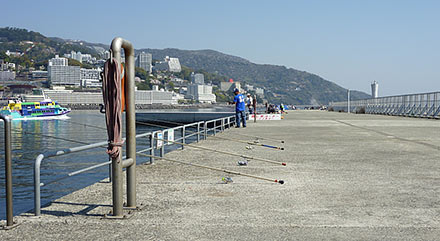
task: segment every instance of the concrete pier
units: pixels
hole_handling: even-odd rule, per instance
[[[127,220],[114,220],[102,219],[102,215],[111,211],[111,185],[106,180],[58,199],[42,209],[42,217],[25,214],[15,218],[22,225],[9,231],[0,231],[0,240],[218,240],[438,240],[440,233],[440,121],[425,119],[339,113],[319,111],[292,111],[281,121],[270,121],[250,122],[246,129],[233,129],[218,135],[245,140],[253,140],[233,133],[240,133],[285,140],[285,151],[256,147],[252,150],[246,150],[246,144],[211,138],[197,145],[287,162],[287,167],[254,161],[250,161],[248,166],[238,166],[237,162],[242,159],[190,148],[169,153],[165,157],[267,177],[286,180],[282,185],[157,160],[154,165],[142,165],[137,168],[138,200],[146,206]],[[222,184],[221,178],[225,176],[231,176],[234,183]],[[269,141],[260,141],[274,145],[282,145]]]
[[[159,112],[149,112],[143,111],[136,113],[136,120],[142,122],[155,122],[156,119],[158,123],[168,122],[175,123],[183,123],[185,124],[197,122],[209,120],[221,118],[234,115],[236,112],[175,112],[177,111],[167,112],[163,111]]]

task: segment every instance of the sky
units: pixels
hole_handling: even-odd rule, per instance
[[[294,1],[273,0],[269,1],[249,0],[193,0],[85,1],[81,0],[69,1],[34,1],[3,1],[0,25],[23,28],[39,32],[47,36],[81,40],[109,44],[116,35],[131,41],[136,48],[150,48],[211,49],[244,58],[256,63],[281,65],[313,73],[347,88],[364,91],[370,94],[370,85],[373,80],[379,82],[379,96],[440,91],[440,1],[375,0],[323,1],[314,0]]]

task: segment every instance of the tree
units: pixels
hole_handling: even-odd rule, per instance
[[[144,80],[149,80],[149,76],[147,72],[147,71],[142,68],[138,67],[135,67],[135,76],[140,78]]]

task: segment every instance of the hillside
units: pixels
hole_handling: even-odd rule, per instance
[[[195,70],[199,70],[208,73],[212,73],[216,76],[215,80],[231,78],[239,82],[265,88],[266,97],[269,101],[277,103],[281,102],[295,104],[326,104],[331,101],[341,101],[346,100],[346,89],[317,75],[282,66],[266,64],[255,64],[243,58],[225,54],[212,50],[183,50],[168,48],[170,49],[145,49],[135,50],[152,53],[154,59],[162,59],[166,56],[176,57],[180,59],[181,64]],[[47,60],[51,58],[56,54],[62,55],[71,51],[78,51],[96,56],[109,47],[104,44],[89,43],[84,41],[62,39],[57,37],[48,38],[36,32],[15,28],[0,28],[0,58],[8,61],[17,62],[26,67],[38,67],[47,64]],[[351,95],[353,99],[359,99],[370,98],[368,94],[356,91],[352,91]],[[6,50],[22,52],[23,56],[11,58],[4,54]]]
[[[90,54],[94,56],[98,56],[99,52],[93,47],[83,43],[75,41],[61,39],[59,38],[48,38],[37,32],[29,31],[25,29],[13,28],[8,27],[6,28],[0,28],[0,59],[6,59],[6,61],[11,61],[15,63],[18,63],[28,68],[31,67],[38,67],[42,65],[47,65],[47,61],[57,54],[62,55],[66,53],[70,53],[72,50],[77,52],[79,51],[86,54]],[[25,55],[18,57],[9,57],[4,54],[6,50],[23,53]]]
[[[181,64],[197,70],[204,70],[208,72],[217,73],[224,76],[259,87],[263,87],[267,90],[266,97],[273,102],[279,102],[299,104],[326,104],[331,101],[342,101],[347,99],[347,89],[337,85],[314,74],[289,68],[283,66],[264,64],[256,64],[242,58],[225,54],[212,50],[182,50],[169,48],[161,50],[157,49],[144,49],[138,50],[152,53],[154,59],[161,59],[167,56],[179,57]],[[363,99],[371,97],[367,93],[352,90],[351,95],[353,99]]]

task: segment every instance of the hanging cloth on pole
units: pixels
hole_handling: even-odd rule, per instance
[[[118,63],[116,59],[112,58],[107,60],[104,67],[104,76],[102,90],[103,88],[103,97],[105,109],[105,113],[107,129],[108,139],[108,144],[107,153],[113,158],[120,156],[119,147],[122,147],[123,143],[121,136],[122,118],[121,114],[122,110],[122,95],[123,95],[121,87],[122,77],[122,65]]]

